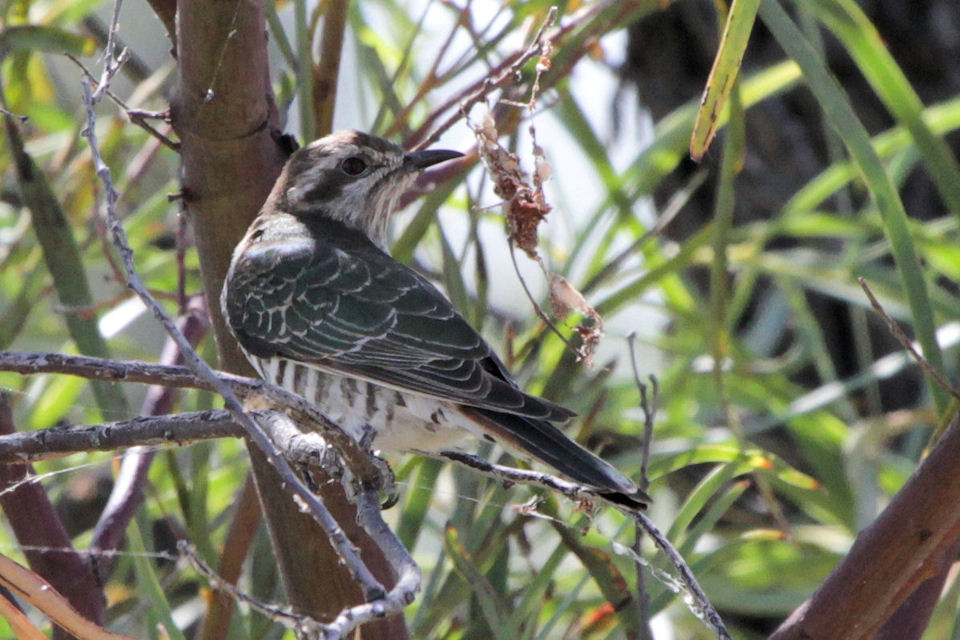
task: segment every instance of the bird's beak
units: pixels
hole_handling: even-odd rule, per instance
[[[451,150],[421,150],[407,153],[404,158],[404,166],[410,171],[418,171],[442,162],[460,157],[465,155],[459,152]]]

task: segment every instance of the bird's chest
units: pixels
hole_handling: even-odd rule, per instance
[[[374,432],[373,449],[387,451],[437,451],[454,447],[461,438],[467,435],[461,424],[463,417],[449,403],[413,394],[401,392],[363,380],[327,372],[282,358],[262,359],[250,358],[263,377],[314,404],[352,437],[359,440],[368,427]]]

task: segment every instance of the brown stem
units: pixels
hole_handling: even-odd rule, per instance
[[[261,511],[252,477],[248,475],[237,501],[237,511],[231,523],[224,545],[224,549],[217,572],[221,579],[235,585],[239,579],[244,560],[253,541],[259,524]],[[199,637],[203,640],[219,640],[227,637],[230,618],[234,609],[234,599],[223,593],[217,592],[209,606]]]
[[[907,482],[873,523],[859,534],[851,550],[811,598],[795,611],[772,636],[770,640],[865,640],[870,639],[925,581],[941,573],[945,562],[952,561],[960,536],[960,511],[951,507],[960,501],[960,474],[956,474],[956,461],[960,456],[960,420],[955,417],[928,457],[924,459]]]
[[[139,382],[175,387],[197,388],[215,391],[223,395],[234,394],[243,397],[257,396],[266,400],[269,406],[285,410],[324,435],[349,465],[356,477],[366,482],[376,482],[382,469],[359,444],[323,413],[308,403],[303,398],[262,380],[209,371],[211,378],[199,377],[191,368],[131,361],[119,361],[83,356],[73,356],[62,354],[0,351],[0,370],[29,374],[45,372],[77,375],[88,379]],[[240,411],[230,411],[236,419],[250,426],[248,417]],[[256,437],[254,425],[248,435]],[[264,442],[264,446],[269,450],[269,443]]]
[[[41,485],[35,482],[21,482],[25,478],[33,474],[32,466],[24,464],[0,465],[0,504],[19,543],[33,549],[24,551],[30,566],[68,600],[75,609],[86,618],[100,625],[104,622],[105,598],[96,576],[85,556],[74,551],[68,535]],[[5,394],[0,391],[0,434],[15,434],[12,412]],[[53,638],[69,638],[58,628]]]
[[[330,0],[326,3],[318,64],[313,71],[313,95],[316,126],[315,130],[318,137],[328,134],[332,128],[343,42],[349,4],[347,0]]]
[[[903,603],[871,640],[920,640],[929,623],[932,614],[939,600],[952,565],[960,549],[960,540],[958,540],[951,549],[944,553],[939,573],[922,583]]]

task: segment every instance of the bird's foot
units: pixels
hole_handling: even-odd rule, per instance
[[[364,478],[362,484],[367,486],[357,487],[363,489],[375,490],[384,496],[381,506],[382,510],[390,508],[398,502],[399,496],[396,486],[394,473],[389,463],[372,450],[372,445],[377,432],[368,424],[363,427],[359,443],[368,454],[376,470],[376,478]]]

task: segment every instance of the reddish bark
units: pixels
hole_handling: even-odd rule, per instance
[[[960,419],[956,418],[904,486],[875,521],[860,533],[849,553],[812,597],[794,612],[772,636],[770,640],[870,640],[919,588],[925,589],[936,586],[932,579],[942,574],[955,557],[960,534],[960,511],[954,507],[960,502],[960,476],[955,469],[960,456]],[[923,589],[915,597],[923,599]]]

